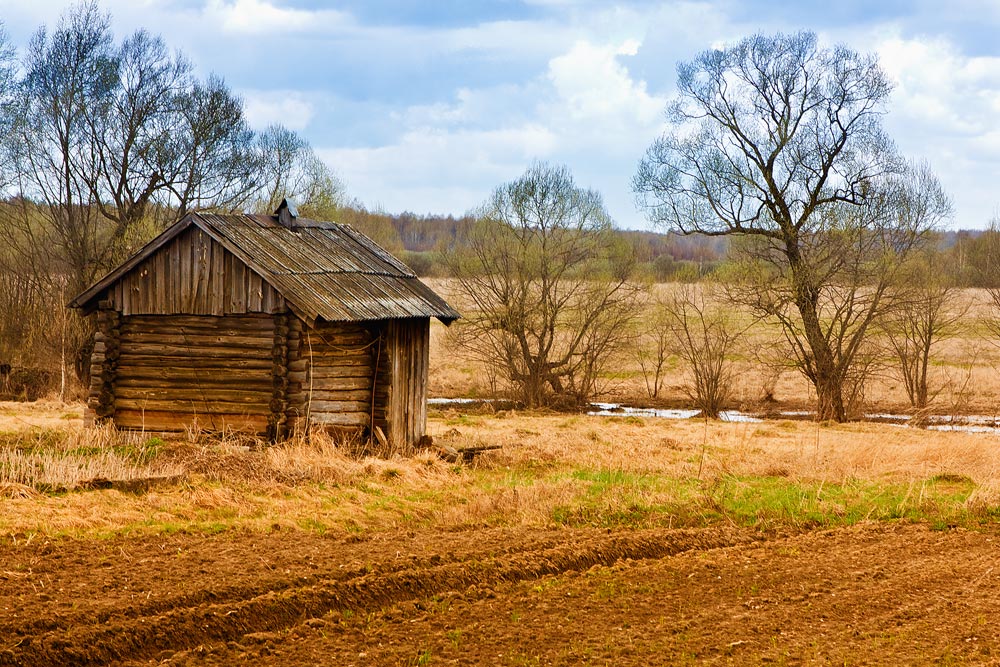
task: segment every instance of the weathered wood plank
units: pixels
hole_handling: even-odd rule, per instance
[[[192,422],[196,420],[199,427],[208,430],[232,430],[259,433],[264,432],[267,427],[267,416],[236,414],[203,414],[195,415],[170,411],[140,410],[119,410],[115,416],[115,423],[119,428],[153,431],[184,431],[191,427]]]
[[[342,412],[346,413],[355,412],[367,414],[371,406],[365,401],[328,401],[312,399],[309,403],[313,412],[334,413],[338,413]]]
[[[264,358],[196,357],[189,354],[177,356],[155,354],[141,354],[131,353],[120,358],[119,367],[123,372],[142,372],[142,369],[154,369],[165,366],[180,368],[188,368],[205,373],[218,371],[223,372],[230,368],[239,369],[270,369],[273,363],[270,357]]]
[[[130,400],[173,401],[182,406],[192,401],[213,403],[217,402],[243,405],[269,402],[271,397],[271,387],[236,389],[232,387],[206,386],[194,386],[183,384],[137,387],[129,385],[116,385],[116,398]]]
[[[229,330],[242,330],[268,332],[273,332],[273,321],[264,315],[249,314],[225,317],[188,315],[149,315],[134,315],[124,318],[122,325],[123,332],[130,332],[150,330],[162,330],[168,332],[176,330],[192,330],[207,329],[216,331],[222,328]]]
[[[225,261],[227,256],[231,256],[230,253],[213,241],[214,251],[212,256],[211,271],[211,281],[209,295],[211,305],[210,312],[216,315],[223,315],[226,313],[225,304]]]
[[[116,397],[115,402],[116,414],[121,410],[138,410],[171,412],[192,415],[207,414],[270,415],[269,405],[246,404],[217,401],[196,401],[192,400],[183,402],[167,400],[125,399]]]
[[[186,375],[173,372],[156,374],[154,370],[140,375],[118,371],[116,379],[116,387],[120,388],[119,394],[124,396],[126,392],[172,390],[188,388],[211,391],[233,391],[235,387],[240,391],[262,396],[271,392],[273,385],[272,379],[269,375],[253,374],[232,375],[219,373],[211,374],[202,372],[200,377],[193,373]]]
[[[312,422],[318,425],[347,426],[366,427],[369,423],[370,419],[368,415],[363,413],[326,413],[313,411],[310,416]]]
[[[163,345],[186,346],[195,349],[225,347],[241,350],[245,348],[254,349],[265,347],[270,348],[273,337],[265,334],[254,336],[237,335],[229,332],[209,333],[190,333],[168,334],[150,331],[129,333],[123,342],[127,342],[135,345]]]
[[[365,406],[365,410],[370,409],[371,394],[371,390],[355,390],[353,391],[313,389],[311,393],[313,402],[332,402],[336,403],[347,402],[355,403]]]
[[[121,344],[122,355],[143,355],[169,357],[189,357],[193,356],[207,358],[232,358],[271,359],[271,352],[270,348],[260,349],[249,349],[230,347],[207,348],[207,347],[198,348],[196,355],[191,346],[181,345],[150,344],[128,340],[123,340]],[[238,353],[233,351],[239,349]]]
[[[314,377],[312,382],[314,390],[335,391],[353,391],[362,390],[370,393],[372,388],[372,380],[371,376],[347,377],[338,375],[329,377]]]
[[[303,360],[313,360],[313,367],[326,366],[353,366],[362,365],[370,367],[374,367],[374,357],[370,355],[360,354],[327,354],[314,352],[311,355],[307,350],[302,356]]]

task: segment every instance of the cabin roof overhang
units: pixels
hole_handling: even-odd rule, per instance
[[[411,270],[369,238],[346,225],[298,218],[293,207],[284,202],[275,215],[227,215],[192,213],[168,228],[119,266],[75,297],[68,305],[90,315],[95,310],[109,288],[192,226],[198,228],[265,280],[280,293],[293,311],[310,325],[320,319],[328,321],[361,321],[434,317],[448,325],[461,315],[418,278]]]

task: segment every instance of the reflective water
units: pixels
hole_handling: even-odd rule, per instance
[[[1000,416],[976,415],[930,415],[924,419],[921,427],[929,430],[976,433],[1000,433]],[[590,404],[590,409],[585,413],[593,416],[632,416],[681,420],[696,418],[702,413],[698,409],[672,409],[635,407],[616,403],[596,402]],[[508,401],[494,401],[490,399],[455,398],[433,398],[428,400],[429,405],[442,406],[463,406],[487,404],[505,409],[514,405]],[[869,413],[864,416],[865,420],[893,424],[910,427],[913,419],[910,415],[887,413]],[[757,423],[765,420],[761,415],[732,410],[720,413],[721,422]],[[796,419],[809,419],[815,416],[815,412],[803,411],[783,411],[776,414],[777,418]]]

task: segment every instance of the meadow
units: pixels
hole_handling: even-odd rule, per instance
[[[940,431],[867,421],[839,424],[780,414],[809,411],[811,396],[791,370],[775,376],[750,353],[732,358],[739,369],[732,408],[778,416],[750,422],[511,410],[487,403],[431,405],[428,427],[436,447],[388,459],[370,457],[321,433],[272,445],[255,436],[191,431],[171,434],[86,427],[81,402],[0,403],[0,638],[0,664],[362,664],[795,664],[835,660],[844,664],[981,663],[1000,652],[991,619],[1000,610],[999,579],[991,564],[1000,513],[1000,434]],[[942,388],[934,405],[940,414],[996,415],[994,353],[979,321],[970,318],[937,352],[934,378]],[[483,396],[485,372],[453,351],[445,328],[434,326],[430,393],[438,397]],[[638,366],[624,358],[607,378],[608,398],[629,404],[686,406],[683,369],[673,362],[661,397],[650,399]],[[866,395],[871,412],[906,412],[905,397],[889,371],[875,377]],[[483,448],[470,462],[451,462],[438,455],[438,448]]]

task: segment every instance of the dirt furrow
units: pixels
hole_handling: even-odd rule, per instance
[[[570,534],[567,541],[548,547],[488,557],[469,557],[433,565],[412,566],[388,572],[376,571],[352,577],[293,584],[280,590],[229,591],[233,599],[136,615],[135,608],[112,614],[100,625],[80,624],[22,637],[18,644],[0,653],[0,665],[91,665],[152,656],[161,651],[190,649],[205,643],[235,641],[248,634],[277,631],[336,610],[366,611],[411,599],[423,598],[448,591],[515,582],[627,560],[660,558],[691,550],[705,550],[747,543],[757,538],[750,533],[723,529],[715,530],[657,530],[592,537],[577,542]]]

